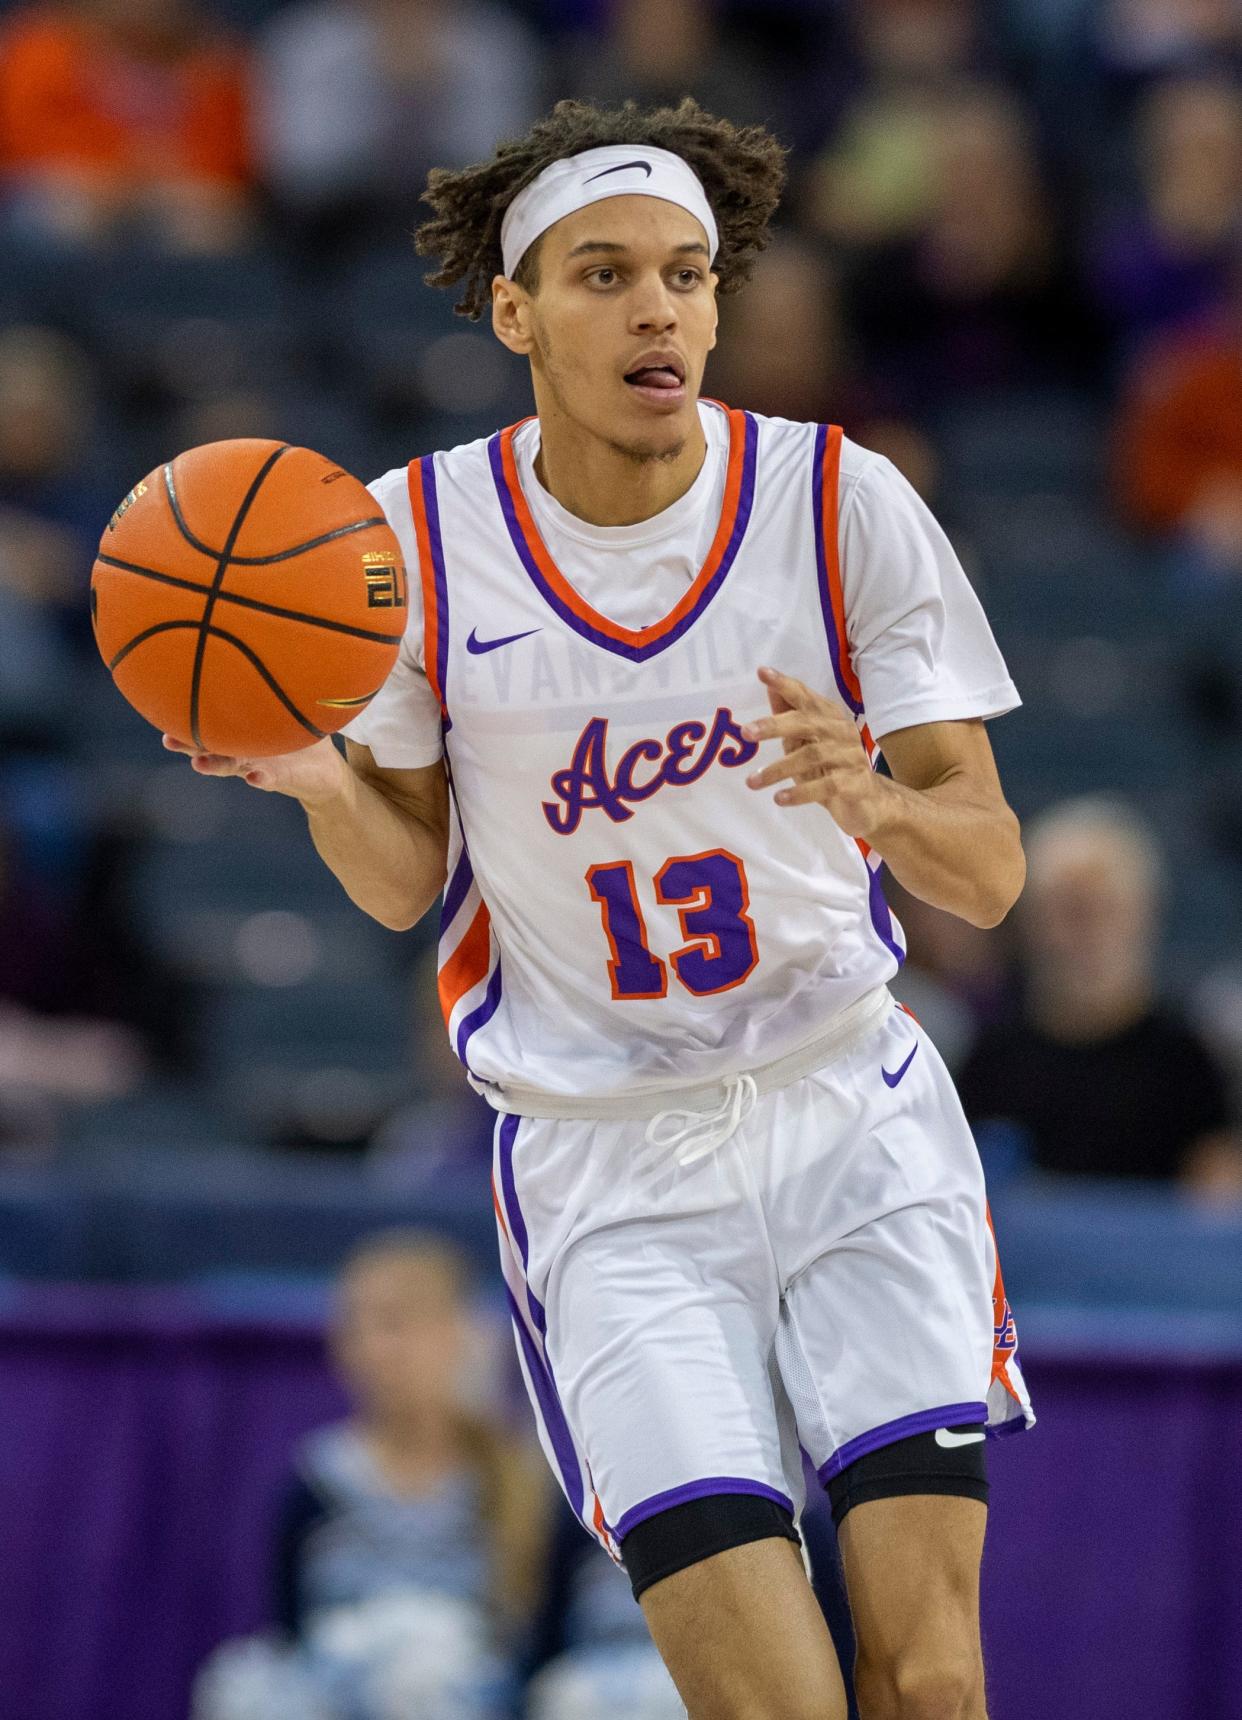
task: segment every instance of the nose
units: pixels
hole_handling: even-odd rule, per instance
[[[636,332],[666,331],[675,327],[678,320],[676,299],[661,275],[656,271],[649,276],[645,276],[636,284],[631,307],[631,328]]]

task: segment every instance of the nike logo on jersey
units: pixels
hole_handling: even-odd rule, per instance
[[[940,1428],[935,1431],[934,1439],[937,1445],[946,1448],[953,1448],[980,1442],[986,1438],[982,1430],[959,1433],[946,1428]]]
[[[917,1041],[905,1060],[896,1072],[892,1073],[882,1068],[882,1075],[885,1082],[890,1088],[894,1088],[899,1084],[909,1067],[918,1049]]]
[[[602,177],[640,167],[649,178],[652,171],[651,163],[643,160],[636,160],[630,162],[611,167],[589,177],[583,183],[588,184]]]
[[[477,631],[473,628],[466,642],[468,653],[475,655],[485,654],[515,642],[542,630],[537,628],[490,640],[480,640],[477,636]]]
[[[543,802],[543,810],[551,828],[559,834],[573,834],[587,811],[601,810],[616,824],[632,818],[634,804],[645,801],[667,786],[687,786],[702,777],[715,763],[733,769],[750,761],[758,751],[757,744],[744,738],[728,707],[719,707],[710,725],[692,720],[675,724],[662,739],[637,740],[623,753],[613,772],[607,762],[608,718],[593,717],[578,738],[569,767],[554,773],[550,783],[560,802]]]

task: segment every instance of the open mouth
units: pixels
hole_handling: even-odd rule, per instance
[[[678,359],[653,359],[641,362],[624,375],[624,381],[635,393],[656,404],[674,404],[684,396],[684,368]]]

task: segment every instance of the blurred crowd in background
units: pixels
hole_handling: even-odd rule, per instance
[[[520,416],[530,399],[523,366],[425,286],[409,241],[427,168],[477,160],[563,95],[658,104],[688,91],[733,120],[768,124],[791,148],[790,190],[752,288],[728,305],[707,388],[756,411],[831,421],[896,462],[940,515],[979,589],[1027,704],[993,731],[1008,791],[1024,819],[1069,796],[1110,797],[1060,827],[1012,924],[986,937],[897,896],[912,950],[902,986],[927,1015],[979,1121],[1008,1118],[1012,1149],[1054,1172],[1230,1181],[1242,1032],[1242,16],[1232,0],[797,0],[289,0],[61,0],[0,15],[0,1138],[10,1154],[49,1156],[115,1138],[370,1148],[383,1174],[417,1180],[446,1159],[483,1156],[486,1132],[441,1048],[418,934],[398,940],[364,925],[311,857],[295,810],[180,774],[113,691],[94,656],[85,600],[93,546],[115,502],[143,472],[182,448],[226,436],[279,436],[318,447],[364,477]],[[1033,1095],[1091,1087],[1098,1062],[1138,1116],[1169,1113],[1156,1137],[1084,1126]],[[1204,1071],[1188,1088],[1136,1094],[1166,1052]]]
[[[1139,1178],[1231,1204],[1242,1197],[1242,11],[1234,0],[230,0],[63,0],[0,8],[0,1161],[11,1168],[79,1166],[125,1154],[138,1177],[175,1154],[336,1155],[375,1191],[485,1204],[491,1116],[466,1087],[437,1020],[429,927],[398,937],[362,918],[316,858],[295,805],[191,774],[124,705],[94,653],[86,600],[93,550],[111,510],[141,474],[188,446],[232,436],[275,436],[316,447],[363,477],[510,422],[530,408],[525,368],[427,287],[410,241],[427,168],[478,160],[563,96],[659,104],[689,93],[731,120],[767,124],[791,147],[789,192],[752,286],[725,307],[707,390],[758,412],[834,422],[899,465],[943,522],[983,600],[1026,704],[991,731],[1007,792],[1026,827],[1031,878],[1011,921],[985,934],[890,889],[911,953],[896,984],[954,1068],[994,1179]],[[201,1720],[433,1712],[427,1647],[454,1717],[504,1711],[521,1658],[541,1641],[540,1720],[622,1711],[677,1713],[622,1579],[570,1523],[571,1545],[530,1515],[492,1427],[457,1406],[461,1263],[437,1243],[401,1237],[373,1244],[347,1268],[333,1344],[358,1412],[302,1447],[273,1539],[273,1611],[285,1635],[230,1646],[202,1674]],[[496,1573],[549,1533],[557,1546],[543,1607]]]

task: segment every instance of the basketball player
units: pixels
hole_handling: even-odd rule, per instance
[[[985,927],[1004,917],[1024,881],[1019,829],[999,786],[983,722],[1019,703],[979,605],[939,526],[893,467],[827,426],[758,418],[699,397],[722,294],[744,283],[783,186],[782,147],[760,128],[738,130],[686,101],[677,110],[604,112],[567,102],[484,165],[432,174],[420,248],[444,259],[436,284],[464,281],[463,307],[530,363],[537,415],[488,439],[422,458],[373,485],[410,566],[410,624],[395,671],[348,732],[346,759],[327,741],[280,760],[193,759],[194,768],[301,799],[316,847],[358,905],[389,927],[409,928],[443,891],[441,998],[455,1050],[496,1109],[495,1202],[518,1351],[549,1460],[582,1522],[624,1566],[689,1713],[704,1720],[841,1720],[842,1679],[797,1549],[805,1451],[833,1502],[858,1638],[857,1691],[865,1720],[986,1720],[977,1587],[987,1503],[983,1437],[1032,1423],[992,1241],[978,1156],[938,1052],[886,988],[904,948],[881,891],[880,857],[916,896]]]

